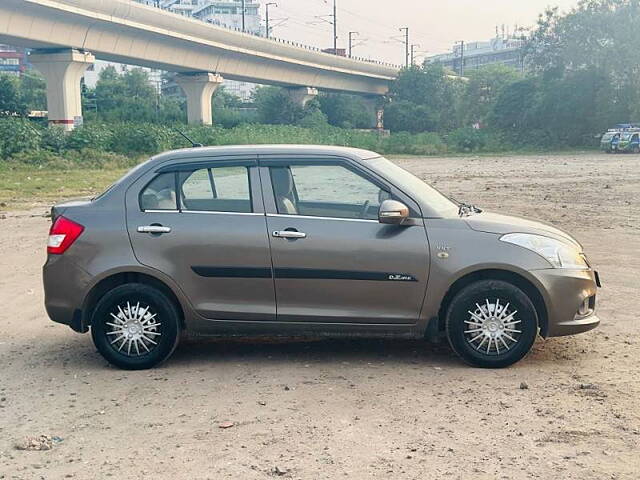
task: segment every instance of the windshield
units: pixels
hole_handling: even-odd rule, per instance
[[[621,138],[623,139],[621,140],[629,140],[631,138],[631,134],[627,133],[623,134],[622,134]]]
[[[458,215],[459,205],[447,197],[412,174],[383,157],[378,157],[367,161],[367,165],[374,169],[405,193],[417,199],[430,208],[435,215],[440,216],[447,216]]]

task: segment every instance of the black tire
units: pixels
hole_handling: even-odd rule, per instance
[[[528,354],[536,338],[538,331],[538,316],[535,308],[528,296],[517,287],[504,281],[494,280],[483,280],[468,285],[455,295],[448,308],[446,319],[446,333],[452,349],[467,363],[473,366],[484,368],[504,368],[517,362]],[[504,320],[500,319],[501,315],[505,315]]]
[[[132,283],[116,287],[104,295],[97,304],[91,319],[91,333],[95,346],[104,358],[113,365],[122,369],[138,370],[151,368],[166,360],[173,352],[178,345],[180,334],[180,317],[176,305],[165,294],[154,288],[144,284]],[[114,320],[112,313],[118,314],[122,309],[124,319],[130,313],[137,318],[139,313],[145,336],[137,338],[134,343],[125,339],[123,343],[114,340],[120,336],[119,330],[123,328],[124,321]],[[140,324],[134,328],[140,329]]]

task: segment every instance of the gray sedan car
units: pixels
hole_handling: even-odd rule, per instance
[[[594,313],[599,279],[575,238],[550,225],[482,211],[474,206],[453,201],[388,160],[373,152],[336,147],[294,146],[245,146],[216,148],[196,148],[160,154],[132,170],[100,196],[88,201],[71,202],[54,206],[44,276],[47,311],[52,320],[68,325],[77,332],[90,332],[98,350],[111,364],[128,369],[150,368],[171,356],[183,332],[203,336],[313,335],[434,339],[446,336],[454,351],[469,364],[484,367],[505,367],[525,357],[538,335],[549,337],[576,334],[597,327],[599,320]]]

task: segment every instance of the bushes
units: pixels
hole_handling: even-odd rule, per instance
[[[41,143],[41,136],[42,130],[27,120],[19,118],[4,118],[0,120],[0,158],[7,158],[19,153],[26,151],[38,149]]]
[[[485,152],[512,149],[513,143],[506,143],[499,133],[489,130],[479,130],[468,128],[456,130],[446,137],[446,142],[436,133],[414,133],[402,132],[385,135],[372,131],[344,129],[328,125],[323,114],[316,110],[307,115],[308,127],[283,125],[244,124],[228,129],[217,126],[191,126],[179,125],[175,127],[146,123],[89,123],[69,133],[65,133],[58,127],[46,127],[16,118],[0,119],[0,158],[31,165],[80,165],[94,167],[109,165],[129,166],[137,159],[173,149],[189,147],[189,142],[180,135],[179,131],[183,132],[195,142],[208,146],[246,144],[317,144],[347,146],[369,150],[385,154],[426,155],[439,155],[451,152]],[[514,142],[518,139],[508,138]]]
[[[41,147],[51,152],[60,153],[65,150],[69,139],[63,128],[59,126],[51,126],[48,128],[43,128],[41,135]]]
[[[384,137],[378,138],[378,144],[368,149],[387,154],[431,155],[446,153],[446,146],[437,134],[432,133],[412,134],[405,132],[401,132]]]
[[[74,130],[70,133],[65,135],[66,139],[65,148],[69,150],[84,150],[82,149],[110,150],[113,136],[113,130],[108,126],[104,124],[92,123],[83,126]]]
[[[172,132],[166,127],[149,123],[131,124],[116,124],[112,131],[108,149],[106,150],[125,155],[135,155],[149,153],[157,153],[171,148],[172,144]]]
[[[486,151],[487,147],[490,143],[497,143],[492,141],[490,132],[486,130],[481,130],[469,127],[457,129],[450,133],[447,139],[449,146],[456,151],[466,153]]]

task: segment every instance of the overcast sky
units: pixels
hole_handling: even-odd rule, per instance
[[[576,0],[354,0],[338,0],[339,47],[347,47],[347,31],[358,31],[364,43],[354,48],[354,55],[377,58],[394,63],[402,63],[404,59],[400,27],[409,26],[411,34],[411,43],[421,44],[418,50],[427,51],[427,55],[448,52],[454,42],[461,40],[468,41],[487,40],[495,35],[496,25],[506,24],[512,31],[516,25],[529,27],[534,25],[538,15],[548,6],[557,6],[565,11],[578,4]],[[314,17],[331,13],[334,0],[260,0],[263,5],[268,1],[274,1],[279,5],[270,7],[274,36],[324,47],[332,47],[332,26]],[[276,26],[284,19],[288,19],[282,25]]]

